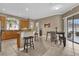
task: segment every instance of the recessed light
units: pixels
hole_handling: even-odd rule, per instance
[[[24,9],[27,11],[29,11],[29,8]]]
[[[60,9],[60,7],[55,7],[55,11],[56,10]]]
[[[2,11],[5,11],[7,9],[3,8]]]

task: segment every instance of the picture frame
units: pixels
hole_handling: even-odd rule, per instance
[[[50,27],[50,23],[46,23],[48,24],[44,24],[44,28],[49,28]]]

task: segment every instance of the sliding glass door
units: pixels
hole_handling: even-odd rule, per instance
[[[73,16],[67,19],[67,36],[68,40],[73,41],[71,42],[78,43],[79,45],[79,15],[74,15],[76,16]]]
[[[73,36],[74,30],[74,21],[73,17],[71,17],[67,19],[67,36],[68,40],[73,41],[73,40],[74,34]]]
[[[74,42],[79,44],[79,15],[75,15],[74,18]]]
[[[79,50],[78,46],[79,48],[79,15],[74,15],[74,16],[67,18],[67,38],[70,42],[71,40],[72,46],[72,47],[74,55],[79,55],[79,51],[78,53]]]

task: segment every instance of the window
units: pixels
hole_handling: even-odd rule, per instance
[[[7,23],[6,21],[7,25],[6,26],[7,30],[19,30],[19,20],[14,18],[7,18]]]

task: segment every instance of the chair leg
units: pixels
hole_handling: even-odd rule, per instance
[[[56,39],[55,42],[56,45],[58,43]]]
[[[27,54],[28,52],[28,43],[25,45],[27,46],[26,51]]]
[[[34,50],[34,44],[33,39],[32,37],[32,42],[33,48]]]
[[[66,45],[66,38],[64,38],[63,42],[64,48]]]
[[[33,50],[34,48],[34,42],[33,44]]]
[[[30,40],[30,47],[31,49],[31,44],[32,42],[30,38]]]
[[[24,51],[25,49],[25,42],[24,44]]]
[[[24,40],[24,49],[25,51],[26,41],[26,40]]]
[[[62,40],[63,39],[59,39],[60,43],[61,46]]]
[[[27,52],[28,54],[28,39],[26,43],[27,43],[26,53]]]

